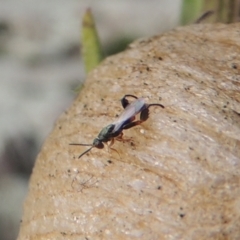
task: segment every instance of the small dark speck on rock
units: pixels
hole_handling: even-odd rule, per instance
[[[184,214],[182,214],[182,213],[178,215],[182,218],[186,215]]]
[[[130,144],[131,146],[135,146],[134,142],[131,142]]]

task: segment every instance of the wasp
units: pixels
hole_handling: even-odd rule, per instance
[[[103,149],[104,147],[104,143],[108,143],[109,141],[108,147],[112,146],[114,142],[114,139],[121,141],[122,139],[122,135],[123,135],[122,131],[133,127],[139,125],[143,122],[147,120],[149,116],[149,108],[152,106],[158,106],[162,108],[164,108],[165,107],[161,104],[156,103],[150,104],[145,103],[145,99],[143,98],[139,98],[135,96],[130,94],[126,94],[121,100],[121,103],[124,109],[124,110],[120,115],[116,121],[111,124],[110,124],[103,128],[95,139],[94,139],[92,144],[87,144],[71,143],[70,145],[90,146],[90,148],[82,153],[78,158],[81,158],[84,154],[88,153],[91,149],[95,147],[99,149]],[[127,98],[130,97],[135,99],[131,104]],[[139,120],[135,120],[135,118],[138,113],[140,113],[140,118]]]

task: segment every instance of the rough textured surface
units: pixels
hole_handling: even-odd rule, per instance
[[[240,24],[220,25],[195,25],[177,29],[159,36],[135,42],[127,51],[107,59],[89,76],[82,91],[72,106],[57,122],[55,128],[43,146],[32,175],[29,194],[26,200],[22,225],[18,239],[203,239],[240,239],[240,85]],[[123,132],[126,138],[132,138],[132,142],[116,142],[114,147],[118,152],[94,149],[79,160],[77,156],[87,148],[68,145],[73,142],[91,143],[101,129],[115,120],[116,116],[122,111],[119,99],[127,93],[145,97],[149,103],[163,103],[166,109],[152,108],[149,120],[139,126]]]

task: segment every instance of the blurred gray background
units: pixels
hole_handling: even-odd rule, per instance
[[[34,0],[0,0],[0,141],[0,240],[14,240],[17,236],[22,213],[22,206],[27,191],[29,178],[36,157],[44,140],[53,127],[54,122],[58,117],[71,103],[75,96],[74,89],[85,79],[85,75],[81,58],[79,43],[81,18],[87,8],[91,7],[105,52],[111,54],[124,48],[126,43],[140,37],[155,35],[173,28],[179,24],[182,0],[101,0],[44,0],[40,1]]]

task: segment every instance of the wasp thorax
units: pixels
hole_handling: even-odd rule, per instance
[[[111,140],[112,136],[111,135],[115,125],[113,124],[111,124],[107,126],[102,129],[98,135],[97,139],[98,138],[101,141],[106,142],[110,140]]]
[[[95,138],[92,145],[95,147],[100,149],[104,148],[104,144],[101,142],[103,141],[101,141],[97,138]]]

